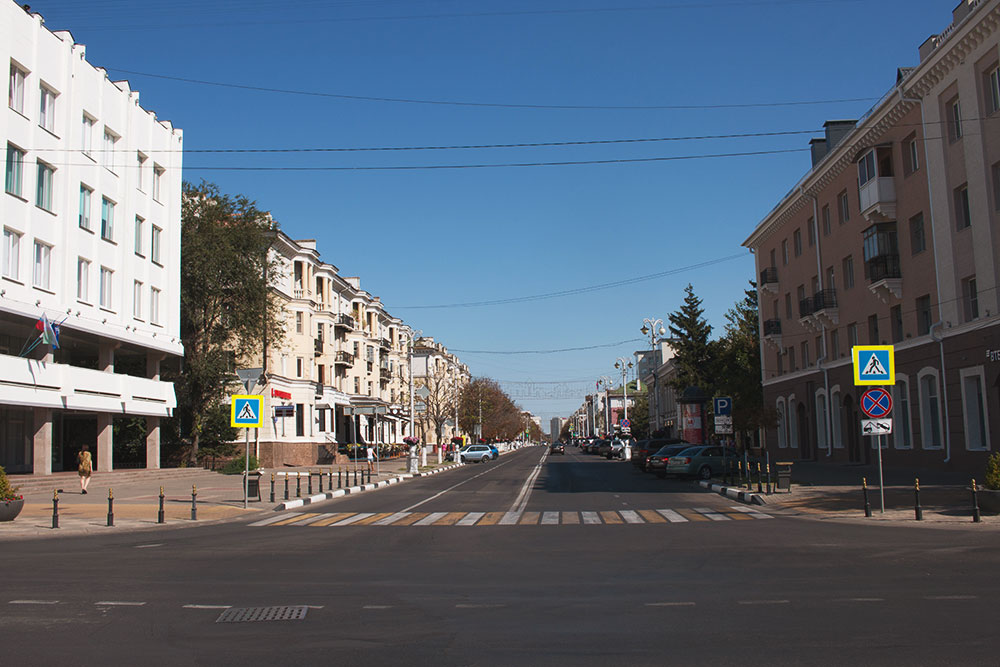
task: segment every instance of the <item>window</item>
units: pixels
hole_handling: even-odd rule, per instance
[[[910,219],[909,223],[910,231],[911,251],[913,255],[923,252],[926,248],[926,241],[923,215],[920,213]]]
[[[33,277],[32,282],[34,286],[43,289],[48,290],[50,286],[51,250],[51,246],[36,240],[34,245]]]
[[[816,418],[816,435],[817,449],[828,449],[828,416],[826,394],[825,390],[816,390],[815,398]]]
[[[897,305],[890,308],[890,315],[892,342],[895,344],[903,341],[903,332],[902,311],[901,306]]]
[[[16,280],[19,278],[19,249],[21,234],[10,229],[4,228],[4,234],[2,276]]]
[[[56,108],[55,103],[57,94],[43,84],[40,88],[39,117],[39,126],[48,131],[54,133],[55,131],[55,116]]]
[[[141,320],[142,318],[142,303],[143,283],[135,279],[133,287],[133,315],[134,319]]]
[[[971,450],[990,450],[990,443],[987,427],[988,421],[985,386],[984,370],[982,366],[960,370],[963,409],[966,439],[966,449]]]
[[[160,324],[159,310],[160,298],[160,290],[151,286],[150,291],[150,311],[149,316],[151,324],[156,325]]]
[[[824,236],[829,236],[831,232],[831,217],[829,204],[822,207],[822,216],[823,232]]]
[[[838,219],[840,224],[844,224],[848,221],[850,216],[849,211],[849,201],[847,191],[845,190],[840,193],[838,197]]]
[[[799,445],[798,420],[794,395],[788,396],[787,407],[787,417],[786,421],[787,431],[787,436],[786,440],[791,448],[798,448]]]
[[[105,128],[104,133],[104,166],[113,173],[116,173],[115,147],[119,137],[109,130],[110,129]]]
[[[971,212],[967,184],[964,184],[954,190],[954,201],[956,225],[958,230],[962,230],[971,226]]]
[[[50,212],[52,211],[53,195],[53,186],[55,170],[50,166],[38,160],[37,168],[36,206]]]
[[[908,176],[919,169],[918,145],[914,133],[902,141],[903,162],[904,176]]]
[[[10,66],[9,86],[8,103],[10,108],[22,114],[24,113],[24,90],[25,80],[27,73],[12,62]]]
[[[89,275],[91,262],[83,257],[78,258],[77,279],[77,299],[83,302],[89,302]]]
[[[795,257],[799,257],[802,252],[802,240],[801,229],[796,229],[793,234],[793,249]]]
[[[143,255],[143,233],[144,221],[141,216],[136,215],[134,223],[134,253],[142,258]]]
[[[777,266],[776,259],[776,250],[772,248],[770,251],[770,267],[775,267]],[[1000,165],[997,166],[1000,167]]]
[[[81,133],[81,151],[89,157],[92,157],[92,144],[94,123],[95,123],[94,119],[84,113],[82,116]]]
[[[809,247],[814,247],[816,238],[815,227],[815,221],[813,217],[810,217],[807,222],[807,229],[808,243]]]
[[[8,143],[7,148],[5,175],[5,190],[6,192],[19,197],[22,195],[23,167],[25,152]]]
[[[776,354],[777,364],[777,374],[781,376],[784,372],[784,357],[779,349]]]
[[[894,408],[892,413],[893,425],[893,436],[895,449],[912,449],[912,428],[910,414],[909,381],[905,376],[897,373],[892,399]]]
[[[787,239],[782,241],[782,247],[781,245],[782,253],[783,265],[787,265],[789,260],[788,245]]]
[[[961,138],[963,135],[960,100],[956,96],[947,104],[947,121],[950,141],[954,142]]]
[[[809,350],[809,345],[808,341],[804,341],[800,344],[801,352],[802,368],[808,368],[811,364]]]
[[[879,319],[877,315],[872,315],[868,318],[869,338],[869,344],[874,345],[880,344],[879,327]]]
[[[151,229],[151,258],[154,263],[161,264],[161,234],[162,230],[154,225]]]
[[[90,230],[91,196],[93,191],[88,187],[81,183],[80,190],[79,213],[79,227],[86,230]]]
[[[830,355],[833,360],[840,358],[840,338],[838,329],[833,329],[830,333]]]
[[[301,334],[303,333],[303,312],[295,312],[295,325],[296,333]]]
[[[852,323],[847,326],[847,342],[850,349],[859,344],[858,336],[857,323]]]
[[[101,267],[100,278],[100,287],[99,302],[101,307],[107,309],[112,309],[113,299],[113,270],[106,267]]]
[[[931,318],[930,295],[925,295],[916,299],[915,304],[917,319],[917,331],[918,335],[925,335],[929,334],[931,323]]]
[[[776,422],[778,441],[778,447],[783,449],[787,447],[787,441],[786,437],[787,433],[786,424],[786,406],[784,398],[778,398],[776,404],[777,419]]]
[[[922,448],[927,449],[939,449],[942,443],[940,406],[938,396],[938,370],[931,368],[924,368],[918,375],[918,384],[920,399],[920,416]]]
[[[831,390],[832,396],[831,404],[832,410],[832,439],[834,448],[844,448],[842,433],[843,405],[842,398],[839,386],[835,385]]]
[[[360,378],[358,377],[354,377],[354,394],[356,395],[360,395]]]
[[[963,296],[965,321],[970,321],[979,317],[978,298],[977,282],[975,276],[970,277],[962,280],[962,290]]]
[[[144,182],[145,164],[148,158],[141,152],[137,152],[137,189],[144,192],[145,191]]]
[[[796,370],[795,355],[795,351],[794,347],[789,347],[786,352],[789,362],[789,372],[793,372]]]
[[[109,241],[113,241],[114,225],[114,215],[115,203],[104,197],[102,198],[101,238]]]
[[[158,202],[162,201],[161,196],[161,192],[163,177],[165,169],[154,163],[153,172],[152,195],[154,200]]]
[[[992,114],[1000,110],[1000,67],[995,67],[986,74],[985,81],[987,91],[985,96],[987,103],[988,113]]]
[[[858,163],[858,179],[859,187],[864,185],[869,181],[877,177],[875,166],[875,150],[869,150],[861,159]]]

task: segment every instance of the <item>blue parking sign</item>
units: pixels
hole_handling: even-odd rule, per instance
[[[731,397],[714,397],[714,414],[718,416],[731,416],[733,401]]]

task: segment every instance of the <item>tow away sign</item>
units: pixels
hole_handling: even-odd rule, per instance
[[[872,436],[887,435],[892,433],[892,419],[866,419],[862,421],[862,434],[865,436]]]

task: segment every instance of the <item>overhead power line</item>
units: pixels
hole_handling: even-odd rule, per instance
[[[556,349],[544,350],[526,350],[504,351],[476,350],[451,349],[450,351],[468,354],[518,355],[527,354],[534,354],[539,355],[591,350],[602,348],[617,347],[628,343],[639,342],[643,342],[645,339],[633,338],[612,343],[592,345],[588,346]]]

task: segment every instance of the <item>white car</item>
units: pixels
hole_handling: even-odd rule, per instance
[[[460,462],[485,462],[492,459],[492,451],[490,447],[485,445],[469,445],[459,450]]]

